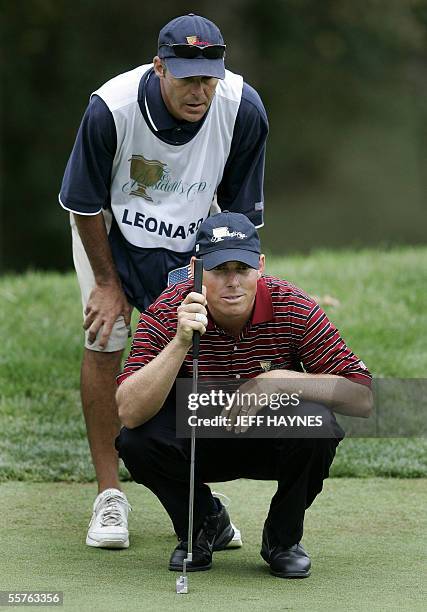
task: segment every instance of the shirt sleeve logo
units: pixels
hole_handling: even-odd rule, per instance
[[[154,185],[163,177],[166,164],[157,160],[149,160],[140,155],[132,155],[130,171],[130,177],[132,180],[132,190],[130,191],[130,195],[141,197],[148,201],[152,202],[153,200],[151,196],[147,193],[147,188],[148,188]]]

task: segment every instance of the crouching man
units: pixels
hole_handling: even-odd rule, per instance
[[[289,282],[264,275],[265,256],[261,254],[259,238],[254,226],[243,214],[224,212],[207,219],[199,228],[195,252],[203,261],[203,294],[193,292],[192,280],[177,284],[166,290],[141,316],[130,353],[118,382],[117,398],[120,418],[124,426],[116,442],[116,448],[135,481],[148,487],[159,499],[170,516],[180,541],[171,556],[168,569],[180,571],[187,549],[190,444],[188,439],[176,437],[176,378],[192,376],[192,340],[195,329],[201,333],[199,377],[245,378],[276,382],[285,392],[287,379],[298,386],[306,402],[320,404],[333,417],[333,411],[355,416],[368,417],[372,409],[371,376],[365,365],[348,348],[337,330],[314,300]],[[338,435],[325,438],[284,438],[264,439],[237,435],[220,439],[199,438],[196,443],[193,560],[187,567],[188,571],[208,570],[212,564],[212,552],[224,548],[234,535],[227,512],[205,483],[243,478],[275,480],[279,483],[264,524],[261,554],[273,574],[283,578],[306,577],[310,574],[311,561],[301,544],[305,511],[321,491],[343,433],[338,429]],[[242,407],[240,414],[232,407],[233,425],[248,411]]]

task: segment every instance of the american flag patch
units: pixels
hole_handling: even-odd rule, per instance
[[[168,275],[168,286],[181,282],[185,281],[191,278],[191,269],[190,265],[188,265],[183,267],[172,270]]]

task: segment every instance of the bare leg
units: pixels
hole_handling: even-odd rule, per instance
[[[108,488],[115,488],[120,489],[118,474],[118,455],[113,444],[120,429],[115,398],[116,388],[115,378],[120,370],[122,351],[106,353],[85,349],[82,362],[81,375],[81,396],[91,454],[98,484],[98,493]]]

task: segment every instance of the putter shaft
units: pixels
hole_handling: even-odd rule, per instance
[[[193,521],[194,499],[195,444],[195,426],[191,426],[191,433],[190,456],[190,473],[188,523],[188,540],[187,555],[183,562],[183,573],[177,581],[176,588],[176,593],[188,593],[187,563],[191,563],[192,559],[193,537]],[[193,369],[192,390],[193,394],[197,394],[198,384],[198,361],[200,342],[200,333],[196,331],[193,337]],[[203,264],[201,260],[196,260],[194,268],[194,290],[200,294],[202,291],[202,284]]]

